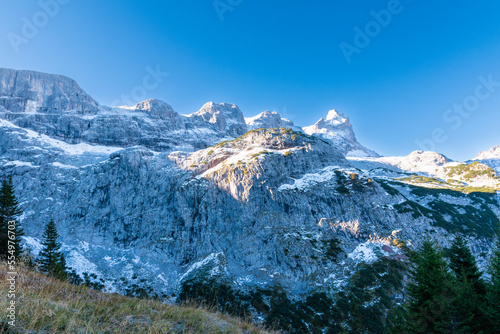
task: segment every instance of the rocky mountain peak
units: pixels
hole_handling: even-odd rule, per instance
[[[345,124],[350,125],[349,120],[350,119],[340,112],[334,109],[333,109],[329,111],[326,118],[326,121],[328,121],[328,123],[335,125]]]
[[[145,111],[151,116],[156,117],[163,119],[167,118],[171,118],[179,116],[170,105],[163,101],[156,99],[148,99],[137,104],[133,109]]]
[[[197,113],[200,114],[206,114],[215,115],[222,114],[227,116],[231,116],[237,119],[241,115],[243,118],[243,115],[239,107],[234,104],[226,103],[216,103],[211,101],[206,103],[205,103]]]
[[[312,136],[286,128],[252,130],[240,137],[230,141],[222,142],[214,146],[188,154],[184,152],[174,152],[168,156],[173,161],[181,168],[191,171],[199,177],[210,180],[229,193],[234,198],[239,201],[247,201],[252,194],[262,196],[262,190],[266,193],[274,191],[283,184],[293,183],[294,177],[299,177],[310,171],[315,171],[330,166],[339,166],[350,167],[349,163],[341,153],[329,143]],[[261,183],[263,176],[267,175],[264,187]]]
[[[478,160],[495,159],[500,159],[500,145],[496,145],[489,150],[487,151],[480,151],[478,155],[476,156],[474,160]]]
[[[246,117],[245,120],[249,129],[249,130],[253,130],[261,128],[273,128],[282,127],[291,128],[295,130],[299,130],[298,127],[295,127],[292,121],[281,117],[279,113],[275,111],[265,111],[253,117]]]
[[[306,133],[310,135],[316,136],[322,139],[330,142],[342,152],[346,156],[366,157],[370,156],[375,157],[380,156],[375,152],[368,149],[360,144],[357,140],[348,117],[338,111],[332,109],[328,113],[326,119],[321,118],[313,125],[302,128]]]
[[[74,80],[62,75],[49,74],[32,71],[0,68],[0,109],[8,110],[13,113],[49,113],[56,112],[75,111],[81,114],[91,114],[97,112],[99,104],[78,85]]]
[[[247,126],[243,114],[239,108],[239,107],[233,104],[225,103],[206,102],[199,111],[191,115],[193,117],[212,124],[216,130],[226,133],[227,135],[236,137],[244,134],[247,130]]]

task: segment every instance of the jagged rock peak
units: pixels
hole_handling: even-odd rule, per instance
[[[316,136],[322,139],[330,142],[340,150],[345,156],[364,157],[378,157],[379,155],[375,152],[361,145],[357,140],[348,117],[336,110],[333,109],[328,112],[326,119],[321,118],[313,125],[302,128],[306,133],[310,135]]]
[[[215,114],[224,114],[231,115],[237,118],[240,114],[243,115],[241,111],[237,105],[229,103],[216,103],[211,101],[206,103],[205,103],[197,113],[204,114],[202,113]]]
[[[242,112],[237,105],[226,103],[222,103],[206,102],[200,110],[189,116],[201,119],[205,122],[212,123],[217,130],[225,133],[230,136],[239,136],[243,134],[247,131],[247,126]]]
[[[291,128],[295,130],[299,130],[298,127],[295,127],[292,121],[281,117],[279,113],[275,111],[265,111],[253,117],[246,117],[245,120],[249,130],[252,130],[262,128],[273,128],[282,127]]]
[[[495,159],[500,159],[500,145],[496,145],[487,151],[480,151],[478,155],[476,156],[474,160],[478,160]]]
[[[336,125],[342,124],[347,123],[345,124],[350,124],[349,122],[349,118],[340,112],[334,109],[333,109],[329,111],[326,118],[326,121],[329,121],[329,123]]]
[[[170,118],[178,116],[178,115],[170,105],[163,101],[156,99],[149,99],[138,103],[133,109],[146,111],[152,116],[160,118]]]
[[[15,113],[26,113],[61,111],[77,111],[78,113],[87,114],[97,112],[99,104],[78,85],[76,81],[65,76],[25,70],[17,70],[4,68],[0,68],[0,107]]]

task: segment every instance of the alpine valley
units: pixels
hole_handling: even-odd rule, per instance
[[[68,77],[22,70],[0,69],[0,179],[12,174],[16,193],[23,210],[20,220],[25,231],[24,242],[34,256],[39,253],[44,225],[53,218],[60,234],[67,263],[78,275],[91,274],[105,286],[104,291],[132,295],[154,295],[171,304],[185,298],[187,293],[209,283],[221,286],[243,301],[247,300],[251,316],[257,322],[264,322],[274,301],[300,302],[323,293],[330,296],[347,290],[361,269],[376,263],[406,262],[403,247],[417,247],[428,235],[446,249],[458,231],[466,238],[482,270],[487,262],[499,225],[500,147],[496,146],[465,162],[453,161],[439,153],[416,151],[402,157],[382,157],[358,142],[348,117],[333,109],[311,126],[301,128],[273,111],[267,111],[249,118],[234,104],[209,102],[191,114],[181,115],[165,102],[154,99],[143,101],[134,106],[109,107],[101,105]],[[379,293],[365,295],[364,308],[387,308]],[[399,292],[396,287],[386,290],[390,300],[397,300]]]

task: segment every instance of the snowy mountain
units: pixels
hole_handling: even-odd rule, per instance
[[[496,145],[489,150],[487,151],[482,151],[472,160],[481,162],[483,164],[487,165],[492,168],[498,173],[500,173],[500,146]]]
[[[63,76],[27,71],[0,69],[0,117],[18,126],[35,131],[71,143],[85,142],[100,145],[127,147],[142,145],[158,151],[185,150],[191,151],[214,144],[222,140],[234,138],[245,133],[247,129],[243,115],[236,105],[207,103],[197,112],[186,116],[177,114],[172,107],[162,101],[154,99],[141,102],[134,106],[109,107],[101,106],[80,88],[76,82]]]
[[[212,102],[208,102],[197,112],[187,116],[201,123],[211,124],[216,131],[226,136],[237,137],[247,132],[247,128],[243,114],[236,105],[225,103],[219,104]]]
[[[453,161],[438,153],[427,151],[413,151],[410,155],[402,157],[349,157],[350,161],[359,168],[365,169],[382,168],[387,168],[393,170],[404,172],[420,172],[432,175],[437,175],[438,171],[444,167],[454,163]]]
[[[20,218],[26,233],[25,242],[37,255],[45,223],[54,218],[61,236],[68,264],[80,274],[87,271],[105,279],[108,291],[124,292],[128,288],[124,284],[136,277],[159,293],[176,294],[184,282],[197,277],[217,278],[244,292],[254,286],[266,290],[278,285],[294,298],[302,298],[312,291],[336,292],[342,289],[363,262],[370,263],[384,257],[399,259],[401,241],[417,246],[425,234],[432,234],[444,248],[449,246],[457,230],[465,235],[482,266],[490,250],[500,215],[497,191],[500,187],[497,173],[481,162],[456,163],[437,153],[416,151],[406,157],[377,157],[357,142],[348,119],[335,110],[304,132],[296,131],[277,114],[265,112],[246,121],[238,107],[232,104],[207,102],[199,111],[182,116],[166,103],[153,98],[133,106],[107,107],[99,105],[73,81],[64,77],[23,71],[1,70],[2,94],[0,116],[0,179],[12,174],[23,212]],[[339,240],[340,253],[333,259],[330,245]],[[373,156],[344,158],[345,153]]]
[[[357,140],[352,127],[350,123],[349,118],[340,112],[335,110],[330,110],[325,120],[322,118],[313,125],[302,128],[307,134],[315,136],[330,142],[340,150],[347,156],[360,157],[378,157],[379,155],[375,152],[366,148],[360,144]]]
[[[473,159],[475,160],[479,160],[496,159],[500,159],[500,145],[496,145],[489,150],[487,151],[482,151]]]
[[[386,157],[372,158],[368,157],[364,158],[348,157],[349,161],[358,168],[371,171],[382,177],[382,175],[395,177],[400,174],[399,178],[411,184],[418,184],[433,187],[448,189],[464,189],[467,187],[481,188],[482,187],[492,190],[500,190],[500,181],[494,169],[490,168],[488,164],[483,161],[479,162],[466,162],[464,163],[453,161],[441,154],[434,152],[414,151],[410,155],[402,157]]]
[[[280,128],[280,127],[292,129],[296,131],[302,131],[301,127],[294,126],[293,122],[287,119],[281,117],[279,113],[275,111],[265,111],[253,117],[244,117],[249,130],[254,130],[262,128]]]
[[[65,76],[48,74],[31,71],[0,68],[0,112],[4,112],[8,111],[12,117],[20,115],[17,114],[52,114],[73,111],[79,114],[93,114],[97,112],[99,104],[84,91],[79,86],[75,81]]]

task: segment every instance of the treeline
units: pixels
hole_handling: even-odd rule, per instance
[[[500,242],[498,243],[490,260],[487,272],[489,276],[488,280],[484,280],[475,259],[463,238],[458,234],[450,249],[445,252],[432,240],[426,239],[418,250],[411,252],[411,263],[408,277],[409,281],[406,287],[407,295],[406,302],[391,311],[387,320],[386,333],[499,333],[500,329]]]
[[[370,333],[393,334],[416,333],[482,333],[500,333],[500,242],[491,257],[487,273],[488,279],[484,279],[466,242],[461,236],[457,235],[450,249],[442,250],[433,240],[426,239],[418,249],[412,251],[404,247],[409,260],[383,257],[371,264],[361,263],[342,292],[334,294],[319,291],[313,292],[303,300],[294,301],[280,285],[243,292],[233,288],[231,282],[221,277],[214,277],[206,273],[185,281],[178,299],[182,301],[192,301],[217,308],[222,312],[247,318],[263,317],[267,326],[291,333]]]
[[[304,300],[295,300],[290,297],[284,288],[279,285],[266,288],[259,287],[243,292],[233,288],[230,282],[225,282],[223,278],[210,276],[209,271],[205,275],[193,277],[183,283],[181,292],[177,299],[181,301],[192,301],[211,307],[218,308],[221,312],[246,318],[263,317],[266,326],[293,333],[382,333],[384,329],[384,315],[390,309],[396,306],[396,301],[392,297],[396,291],[402,288],[402,283],[404,264],[397,260],[389,258],[382,258],[372,264],[362,263],[351,279],[350,283],[342,292],[333,295],[322,291],[311,292]]]

